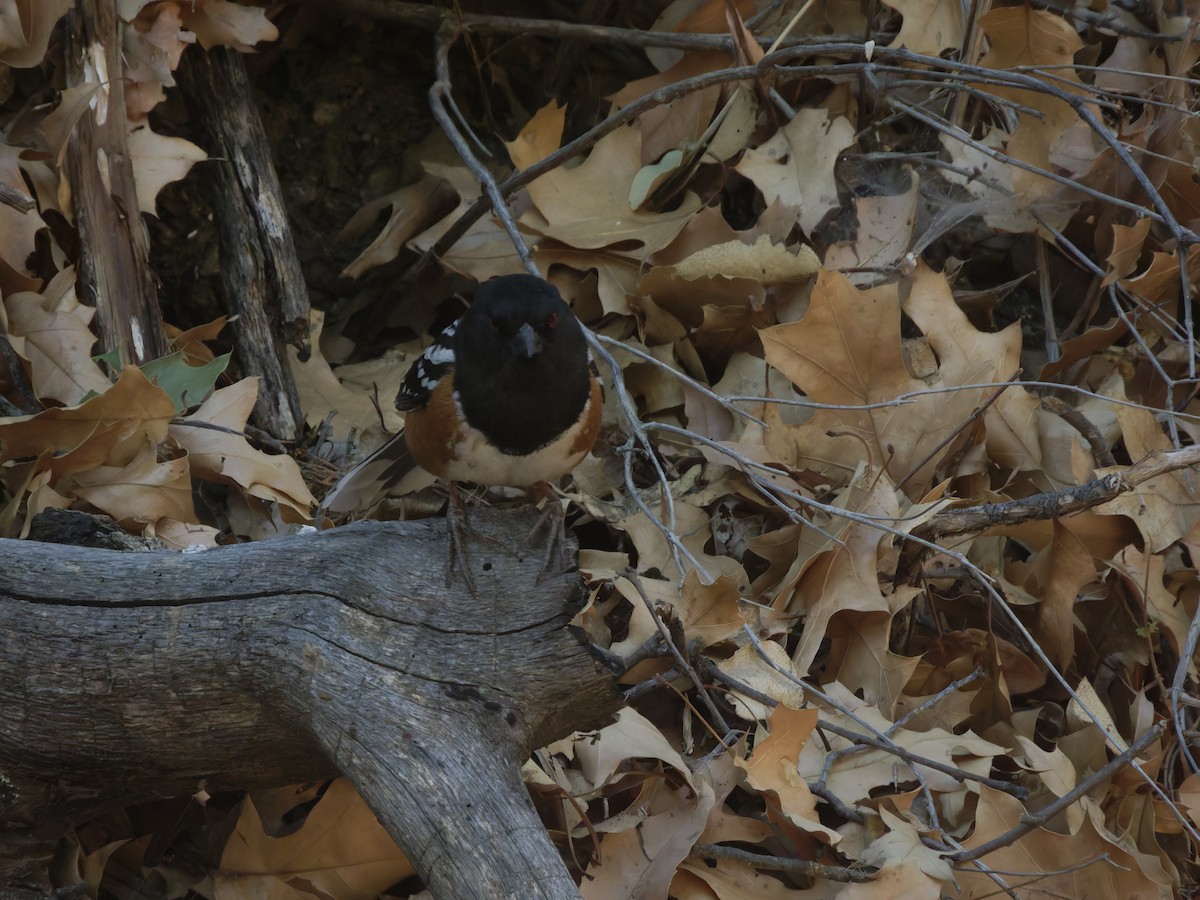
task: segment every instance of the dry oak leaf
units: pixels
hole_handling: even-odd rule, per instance
[[[1125,577],[1131,597],[1142,600],[1144,608],[1143,617],[1147,625],[1159,629],[1165,636],[1177,655],[1186,647],[1190,621],[1186,605],[1168,589],[1165,583],[1166,561],[1163,555],[1143,552],[1130,545],[1122,550],[1111,562],[1113,569]],[[1194,677],[1198,674],[1194,653],[1188,662],[1188,673]]]
[[[181,550],[200,547],[209,548],[217,548],[220,531],[214,527],[164,518],[149,524],[144,531],[144,537],[160,540],[166,547]]]
[[[833,617],[826,629],[829,651],[826,673],[889,713],[900,699],[920,661],[919,656],[906,657],[891,650],[894,610],[905,608],[921,592],[919,588],[902,586],[887,593],[888,611],[877,610],[864,612],[846,610]]]
[[[147,380],[138,367],[126,366],[117,381],[105,392],[76,407],[51,409],[35,415],[0,419],[0,461],[34,457],[48,450],[61,455],[53,461],[61,473],[79,472],[98,465],[125,466],[136,457],[146,443],[159,444],[167,437],[168,424],[175,413],[174,405],[164,391]]]
[[[837,534],[840,541],[814,556],[802,571],[787,603],[788,612],[804,612],[804,628],[793,658],[797,672],[807,673],[824,641],[835,617],[844,617],[852,612],[880,614],[888,619],[907,603],[907,595],[885,596],[880,589],[878,572],[884,567],[880,558],[880,544],[889,536],[870,523],[849,520]],[[864,516],[894,521],[900,517],[894,491],[886,477],[865,469],[851,486],[841,491],[835,504]]]
[[[834,169],[838,154],[855,142],[855,128],[845,117],[838,117],[830,121],[828,111],[820,108],[800,109],[791,121],[757,149],[747,150],[735,169],[759,187],[768,206],[777,200],[799,211],[799,222],[805,234],[811,235],[827,212],[840,206]]]
[[[478,218],[451,249],[440,255],[439,260],[442,266],[481,283],[496,275],[524,273],[519,257],[513,251],[512,242],[495,215]],[[411,240],[409,246],[419,252],[426,253],[481,195],[480,183],[474,174],[460,161],[446,162],[456,157],[448,143],[440,134],[418,144],[413,154],[414,159],[429,176],[442,179],[454,189],[459,199],[457,207]]]
[[[910,292],[903,302],[902,309],[921,330],[937,355],[939,378],[944,386],[1007,381],[1019,371],[1022,339],[1020,322],[1015,322],[996,333],[981,332],[974,327],[955,301],[945,276],[920,262],[914,273]],[[985,414],[987,429],[986,449],[990,459],[1003,467],[1022,471],[1041,468],[1042,454],[1035,416],[1038,400],[1021,386],[1006,388]],[[989,398],[996,389],[980,388],[932,398],[936,402],[960,408],[963,402],[974,408]]]
[[[1136,525],[1148,550],[1153,553],[1161,552],[1185,535],[1200,521],[1200,499],[1197,495],[1196,479],[1186,470],[1179,470],[1156,477],[1138,485],[1133,489],[1095,508],[1104,515],[1125,515]],[[1117,407],[1116,414],[1120,424],[1126,451],[1132,460],[1140,460],[1154,451],[1173,449],[1170,440],[1163,432],[1154,414],[1147,410],[1122,405]],[[1097,478],[1123,470],[1122,468],[1096,469]]]
[[[78,303],[75,292],[75,273],[72,266],[55,276],[41,293],[22,292],[9,295],[4,300],[11,332],[24,338],[20,353],[30,364],[33,391],[41,399],[52,399],[68,406],[78,404],[90,393],[101,394],[112,386],[90,354],[96,339],[89,327],[97,309]]]
[[[1050,68],[1055,72],[1054,81],[1047,84],[1059,92],[1065,90],[1083,94],[1083,87],[1074,68],[1074,54],[1084,47],[1072,24],[1059,15],[1025,6],[993,9],[980,19],[980,25],[989,40],[990,49],[980,62],[980,67],[1004,70],[1017,67]],[[1019,124],[1006,143],[1008,155],[1042,169],[1051,169],[1051,153],[1065,130],[1079,122],[1078,115],[1070,105],[1051,94],[1017,88],[991,85],[983,89],[1013,101],[1040,114],[1015,110]],[[1015,169],[1012,174],[1013,186],[1018,193],[1028,192],[1030,202],[1055,188],[1041,176],[1023,169]],[[1080,160],[1077,175],[1085,172],[1091,160]]]
[[[732,656],[717,663],[717,668],[727,676],[775,700],[780,704],[798,710],[804,702],[804,688],[793,679],[789,679],[763,659],[754,645],[746,644],[735,652]],[[742,694],[735,688],[727,695],[727,699],[741,718],[752,721],[768,719],[772,713],[771,708],[761,701]],[[786,652],[774,641],[764,641],[762,647],[775,664],[785,670],[791,670],[791,661]]]
[[[939,898],[941,885],[937,882],[953,882],[953,871],[944,854],[925,846],[917,829],[910,821],[895,814],[885,807],[879,809],[881,820],[889,831],[869,843],[858,859],[862,864],[878,866],[882,869],[907,863],[916,864],[923,873],[936,882],[923,891],[917,891],[913,896],[920,896],[928,893],[929,887],[935,888],[931,898]]]
[[[139,531],[148,524],[164,519],[187,523],[197,522],[192,497],[192,484],[187,457],[158,461],[156,445],[147,442],[137,456],[124,466],[98,466],[61,479],[55,487],[61,493],[79,498],[103,511],[128,530]]]
[[[1035,637],[1054,665],[1065,670],[1075,655],[1075,604],[1083,587],[1096,578],[1096,566],[1086,546],[1066,525],[1057,520],[1053,524],[1054,539],[1051,544],[1041,550],[1034,559],[1029,575],[1022,585],[1038,599]]]
[[[681,276],[675,267],[659,266],[650,269],[637,284],[637,296],[632,302],[644,316],[645,341],[653,346],[677,342],[691,330],[701,326],[709,308],[728,311],[737,316],[762,318],[766,294],[763,283],[754,277],[717,275],[701,275],[691,278]],[[669,313],[672,329],[664,328],[655,316]]]
[[[945,171],[941,176],[975,198],[983,205],[982,217],[988,226],[1001,232],[1020,233],[1036,231],[1040,226],[1032,212],[1038,212],[1045,217],[1052,214],[1055,222],[1068,218],[1079,205],[1078,199],[1068,206],[1032,201],[1024,194],[1017,191],[1013,183],[1014,175],[1018,170],[1006,160],[993,158],[980,147],[1003,152],[1006,135],[998,128],[990,128],[976,142],[965,142],[949,134],[939,135],[939,142],[954,168]]]
[[[453,191],[445,180],[426,174],[421,180],[380,197],[366,204],[358,210],[338,235],[339,242],[355,239],[366,231],[384,209],[390,208],[389,220],[364,251],[341,272],[342,277],[357,278],[370,270],[396,258],[406,243],[430,226],[433,215],[446,206],[453,206]]]
[[[838,682],[829,682],[823,689],[838,705],[880,733],[886,733],[893,743],[915,755],[934,760],[984,778],[990,774],[993,758],[1005,754],[1005,748],[984,739],[969,730],[962,733],[952,733],[941,728],[933,728],[919,732],[905,728],[898,728],[874,707],[852,693]],[[825,786],[843,801],[852,804],[873,796],[873,792],[881,788],[894,789],[897,783],[912,780],[908,765],[886,751],[868,747],[852,754],[843,754],[832,764]],[[806,781],[817,781],[824,769],[828,753],[851,746],[851,740],[826,732],[827,747],[820,742],[809,742],[800,751],[799,772]],[[962,783],[952,776],[916,763],[913,767],[920,771],[929,789],[940,793],[959,791]],[[824,720],[855,733],[863,733],[863,726],[842,711],[830,710],[821,714]]]
[[[600,847],[600,858],[588,867],[579,892],[585,900],[624,900],[628,898],[659,898],[668,896],[669,887],[679,864],[686,860],[704,828],[710,814],[733,785],[729,783],[719,798],[711,779],[703,769],[697,771],[693,786],[680,785],[661,778],[647,779],[633,804],[623,812],[595,825],[595,830],[604,834]]]
[[[608,315],[632,316],[628,296],[636,293],[636,287],[642,268],[637,262],[617,253],[600,250],[580,250],[560,244],[550,239],[540,241],[533,257],[541,270],[550,274],[549,278],[573,307],[580,319],[589,322],[597,321]],[[592,272],[596,274],[594,288],[600,309],[590,315],[576,299],[585,285],[580,283],[583,275]],[[559,276],[567,275],[567,283],[563,283]]]
[[[73,4],[72,0],[4,0],[0,4],[0,63],[13,68],[28,68],[38,65],[45,55],[53,27]]]
[[[0,288],[5,295],[18,291],[39,290],[42,284],[26,266],[34,250],[36,234],[47,226],[37,208],[24,213],[6,204],[0,204]],[[24,168],[39,170],[45,176],[50,170],[42,163],[24,162],[19,158],[23,148],[0,144],[0,180],[10,187],[22,192],[29,190],[22,172]]]
[[[125,66],[125,95],[127,112],[131,120],[144,120],[147,114],[166,98],[165,88],[176,86],[172,72],[178,67],[183,51],[196,40],[195,34],[184,29],[181,14],[181,4],[177,2],[162,2],[144,6],[131,17],[125,18],[128,23],[124,31],[122,47]]]
[[[992,870],[1037,873],[1038,892],[1043,896],[1090,898],[1111,897],[1132,900],[1167,900],[1175,895],[1173,880],[1156,861],[1145,854],[1129,852],[1127,838],[1119,839],[1104,826],[1104,816],[1093,799],[1085,797],[1082,802],[1088,815],[1079,830],[1067,836],[1040,827],[985,856],[982,861]],[[1021,802],[1002,792],[981,785],[974,833],[962,842],[964,847],[971,849],[999,836],[1020,823],[1026,812]],[[965,867],[956,870],[962,898],[994,897],[997,886],[985,873]]]
[[[332,413],[337,412],[331,423],[333,441],[346,441],[352,429],[367,430],[379,422],[379,416],[371,400],[370,381],[359,389],[357,383],[348,386],[344,376],[350,374],[344,366],[335,373],[321,351],[320,338],[324,323],[324,312],[314,309],[310,313],[309,335],[311,351],[309,358],[301,363],[298,349],[288,345],[287,353],[290,369],[296,384],[301,406],[310,425],[316,427]],[[384,396],[394,396],[402,373],[406,370],[406,360],[393,358],[390,353],[386,358],[388,373],[395,373],[395,384],[379,384],[379,393]],[[393,429],[402,427],[403,417],[392,411],[391,404],[382,404],[386,425]]]
[[[794,825],[803,831],[823,837],[831,845],[837,845],[843,836],[820,823],[816,809],[817,801],[804,778],[799,773],[798,764],[800,753],[818,722],[819,715],[816,709],[793,709],[781,704],[773,710],[767,722],[768,736],[757,743],[749,760],[735,759],[736,766],[745,771],[747,783],[760,793],[770,792],[778,802],[780,812]]]
[[[691,254],[672,267],[674,274],[686,280],[715,276],[752,279],[768,285],[806,278],[816,274],[821,267],[815,253],[806,245],[798,245],[794,251],[772,241],[767,234],[759,234],[752,243],[735,240],[705,247]]]
[[[914,226],[917,218],[920,180],[910,169],[911,184],[906,192],[898,194],[854,197],[854,204],[858,228],[852,240],[841,241],[830,246],[825,254],[824,267],[833,270],[846,270],[864,266],[874,269],[900,268],[912,244]],[[848,272],[848,276],[854,284],[870,284],[879,277],[876,271]]]
[[[711,517],[707,511],[695,503],[677,499],[674,505],[675,515],[675,530],[684,545],[704,569],[707,576],[701,580],[711,582],[723,575],[735,577],[740,591],[748,588],[749,580],[741,564],[732,557],[705,553],[705,546],[711,539]],[[642,573],[655,569],[664,573],[672,573],[676,571],[670,547],[661,530],[643,513],[639,512],[619,521],[618,526],[633,542],[638,552],[638,568]],[[684,558],[683,566],[691,572],[691,564]],[[658,501],[650,500],[651,509]]]
[[[1154,308],[1165,320],[1172,320],[1176,316],[1180,300],[1181,274],[1178,256],[1174,253],[1155,252],[1147,269],[1138,275],[1121,281],[1120,285],[1142,300],[1145,306]],[[1139,322],[1139,330],[1143,332],[1146,341],[1153,343],[1156,337],[1170,344],[1177,344],[1178,340],[1173,332],[1159,323],[1158,316],[1149,316]],[[1200,248],[1193,246],[1187,250],[1186,263],[1189,282],[1194,282],[1200,275]],[[1168,351],[1162,351],[1159,358],[1165,357]]]
[[[1147,217],[1138,220],[1132,227],[1113,223],[1113,247],[1107,259],[1107,272],[1100,286],[1105,288],[1110,284],[1131,275],[1136,268],[1147,236],[1149,232],[1151,220]]]
[[[1021,751],[1011,753],[1010,758],[1028,772],[1034,773],[1048,791],[1056,797],[1063,797],[1076,787],[1078,776],[1076,764],[1060,746],[1048,751],[1039,746],[1034,739],[1021,734],[1014,734],[1013,738]],[[1082,824],[1086,813],[1077,803],[1065,810],[1066,827],[1069,832],[1076,832]]]
[[[278,37],[278,31],[274,24],[267,18],[265,9],[219,0],[195,0],[182,5],[181,13],[185,28],[194,33],[205,51],[219,45],[229,46],[241,52],[252,52],[255,44],[264,41],[275,41]]]
[[[1009,641],[981,629],[973,628],[960,628],[916,645],[923,655],[908,690],[926,694],[934,694],[941,691],[953,681],[965,677],[977,668],[1003,679],[1008,690],[1015,694],[1031,693],[1044,685],[1047,680],[1040,664]]]
[[[188,452],[193,476],[199,478],[238,486],[251,496],[278,503],[286,514],[289,509],[305,520],[316,501],[305,483],[297,463],[287,455],[269,455],[252,447],[241,434],[197,426],[191,423],[208,423],[238,432],[243,430],[257,398],[259,378],[247,378],[214,392],[193,414],[170,426],[171,437]]]
[[[183,179],[195,163],[208,159],[207,154],[201,148],[185,139],[157,134],[145,123],[131,123],[128,138],[128,146],[133,165],[133,171],[140,212],[156,215],[156,199],[159,192],[166,184]]]
[[[228,316],[221,316],[210,322],[183,330],[164,322],[164,327],[170,341],[169,350],[181,352],[184,361],[191,366],[203,366],[213,361],[215,356],[205,342],[215,340],[228,321]]]
[[[919,266],[903,309],[924,329],[930,342],[951,355],[929,382],[910,375],[901,338],[901,309],[895,284],[859,292],[842,273],[820,272],[807,311],[800,321],[760,330],[767,361],[815,402],[851,406],[882,403],[933,387],[948,387],[1007,379],[1017,365],[1010,357],[1014,347],[1019,350],[1019,328],[996,336],[976,332],[956,306],[943,276]],[[992,391],[986,387],[919,396],[901,404],[870,409],[823,409],[800,425],[784,425],[779,411],[766,411],[771,423],[765,443],[779,461],[795,468],[808,468],[845,481],[861,461],[880,467],[912,497],[926,493],[944,450],[930,457],[932,451],[953,435]],[[996,447],[1006,463],[1031,465],[1035,449],[1008,433],[1020,427],[1024,400],[1012,398],[1013,410],[997,421],[1002,430]]]
[[[657,759],[670,766],[690,784],[692,780],[692,771],[682,757],[652,723],[634,709],[628,707],[618,712],[616,721],[594,733],[582,736],[575,741],[574,752],[580,772],[593,789],[603,787],[629,759]]]
[[[801,890],[789,887],[778,878],[745,864],[726,860],[707,862],[689,860],[680,866],[670,886],[670,897],[674,900],[767,900],[834,900],[843,896],[844,885],[818,880],[813,887]]]
[[[599,140],[586,160],[572,169],[558,168],[534,180],[527,188],[534,207],[521,218],[523,224],[558,241],[580,249],[595,249],[634,241],[640,249],[627,254],[641,260],[670,243],[702,204],[698,197],[689,191],[676,209],[662,213],[634,212],[630,205],[630,188],[641,166],[641,138],[637,125],[619,128]],[[559,149],[566,109],[553,103],[539,110],[507,148],[514,165],[523,170]]]
[[[821,271],[813,288],[809,306],[801,320],[760,330],[766,361],[785,375],[803,393],[818,403],[856,405],[891,401],[900,395],[924,389],[926,383],[909,375],[901,350],[900,307],[893,285],[860,292],[840,273]],[[776,410],[768,413],[771,426],[766,433],[766,447],[780,461],[793,468],[806,468],[834,476],[843,483],[863,459],[876,466],[887,464],[896,479],[906,474],[956,423],[947,420],[936,433],[926,436],[927,426],[945,400],[939,398],[874,409],[817,410],[803,425],[785,426]]]
[[[892,47],[905,47],[914,52],[936,57],[949,48],[960,49],[963,39],[963,6],[955,0],[886,0],[887,4],[901,14],[903,19],[900,31],[891,43]]]
[[[691,92],[670,102],[643,112],[637,119],[642,139],[641,162],[648,164],[661,159],[667,152],[690,147],[708,128],[721,95],[721,86],[715,86]],[[715,51],[683,53],[676,63],[662,71],[627,83],[618,91],[606,98],[620,109],[649,94],[680,81],[727,67],[730,61],[727,54]]]
[[[1200,774],[1191,773],[1176,790],[1177,801],[1191,820],[1194,825],[1200,824]]]
[[[411,864],[345,778],[335,780],[310,812],[299,830],[283,838],[268,836],[249,796],[244,800],[236,828],[227,841],[217,870],[212,876],[213,900],[239,900],[250,897],[335,897],[339,900],[373,900],[390,886],[414,874]]]
[[[835,900],[928,900],[937,900],[946,895],[942,884],[928,876],[916,862],[901,862],[882,868],[871,882],[850,884],[836,894]]]

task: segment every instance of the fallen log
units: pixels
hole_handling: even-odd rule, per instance
[[[607,722],[619,704],[614,673],[603,668],[567,623],[581,583],[569,573],[536,584],[541,559],[519,559],[507,550],[528,534],[532,513],[472,512],[469,555],[477,597],[461,582],[445,587],[446,534],[442,520],[401,523],[364,522],[336,529],[196,553],[124,552],[9,540],[0,541],[0,615],[5,624],[0,662],[0,897],[41,897],[48,891],[47,863],[59,837],[73,823],[115,806],[194,792],[203,780],[210,791],[261,787],[345,773],[408,856],[436,898],[561,897],[576,894],[575,886],[531,804],[518,770],[531,748]]]

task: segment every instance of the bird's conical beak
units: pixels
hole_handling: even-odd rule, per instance
[[[532,358],[539,353],[543,345],[543,339],[533,328],[529,323],[525,323],[514,335],[510,344],[512,351],[519,357]]]

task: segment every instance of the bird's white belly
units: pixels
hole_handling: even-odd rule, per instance
[[[455,458],[448,463],[444,477],[452,480],[473,482],[484,485],[524,487],[544,480],[555,481],[580,463],[587,454],[587,449],[573,452],[582,431],[587,425],[587,416],[583,415],[575,425],[554,441],[529,455],[515,456],[503,453],[491,446],[482,433],[465,424],[460,429]]]

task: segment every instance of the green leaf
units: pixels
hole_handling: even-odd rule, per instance
[[[193,366],[186,363],[181,350],[154,360],[141,367],[146,378],[166,392],[179,412],[202,402],[212,390],[216,380],[227,368],[231,354],[224,354],[201,366]]]

